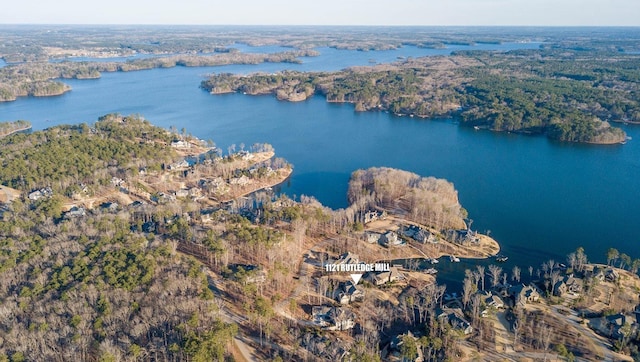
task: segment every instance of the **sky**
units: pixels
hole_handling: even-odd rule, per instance
[[[3,3],[0,13],[0,24],[191,24],[214,25],[439,25],[471,25],[604,26],[640,26],[640,0],[634,0],[113,0],[96,2],[84,0],[10,0]]]

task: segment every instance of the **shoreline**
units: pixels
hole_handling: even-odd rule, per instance
[[[10,136],[16,133],[18,133],[30,130],[34,127],[31,125],[29,125],[9,132],[4,134],[0,134],[0,138],[2,138]]]
[[[609,122],[617,123],[625,125],[629,124],[632,125],[640,125],[640,121],[636,121],[626,120],[627,121],[621,120],[612,120]]]
[[[377,260],[405,259],[409,258],[436,259],[452,255],[459,258],[470,259],[487,259],[498,255],[501,249],[499,243],[494,239],[489,236],[477,233],[478,243],[458,244],[445,240],[439,236],[437,243],[422,243],[412,240],[407,241],[403,246],[394,246],[386,249],[368,248],[368,252],[372,254]],[[379,220],[369,223],[365,230],[367,232],[383,233],[387,231],[393,231],[397,233],[401,223],[406,225],[408,221],[392,216],[385,220]],[[430,230],[433,234],[433,229],[421,225],[417,226]]]
[[[0,98],[0,103],[14,102],[22,98],[27,98],[31,97],[38,98],[43,98],[60,96],[72,91],[72,88],[65,83],[65,89],[59,92],[40,94],[31,93],[25,94],[16,94],[12,96],[14,97],[4,99]],[[91,78],[86,78],[89,79]]]
[[[501,249],[499,243],[494,239],[486,235],[478,233],[477,236],[480,239],[477,246],[471,245],[468,246],[460,244],[456,244],[449,242],[443,242],[447,245],[453,247],[455,253],[451,254],[440,252],[438,258],[445,257],[449,255],[453,255],[460,258],[469,259],[487,259],[498,255]]]
[[[476,244],[463,245],[441,240],[436,244],[418,244],[423,246],[428,245],[433,245],[431,249],[435,248],[440,249],[447,249],[445,250],[436,250],[433,258],[438,259],[449,256],[454,256],[463,259],[472,259],[479,260],[488,259],[497,255],[498,255],[501,249],[499,243],[494,239],[488,236],[481,234],[477,234],[480,241]],[[433,253],[433,250],[427,250],[417,249],[425,254]],[[423,255],[422,256],[418,256],[418,258],[428,258]],[[418,243],[413,243],[408,246],[413,247],[413,245]]]
[[[260,187],[253,188],[250,190],[242,192],[236,195],[235,194],[230,197],[221,198],[220,200],[214,200],[217,202],[222,203],[231,201],[251,194],[265,189],[274,187],[283,183],[290,177],[293,172],[293,168],[288,168],[290,169],[286,170],[284,175],[279,175],[276,181],[270,182],[263,185],[256,185]],[[280,174],[284,169],[282,169],[277,172]]]
[[[64,79],[88,80],[101,78],[102,73],[114,73],[180,67],[188,67],[201,68],[231,65],[253,65],[267,63],[286,63],[301,64],[301,57],[316,57],[320,53],[312,49],[294,49],[275,53],[258,53],[224,52],[207,55],[184,54],[135,59],[130,62],[99,61],[91,62],[98,75],[85,75],[78,71],[83,62],[70,62],[66,63],[70,68],[70,75],[66,75],[67,69],[55,69],[38,81],[50,85],[58,82],[64,84],[64,89],[60,91],[39,93],[35,92],[18,94],[14,93],[5,98],[0,98],[0,102],[13,102],[22,97],[49,97],[62,95],[71,90],[71,86],[63,82]],[[25,66],[28,72],[32,71],[31,66],[36,62],[25,62],[15,63],[7,63],[7,65]],[[19,87],[29,83],[21,79],[16,80],[9,78],[15,86]],[[54,67],[63,62],[58,63],[51,63]]]
[[[386,220],[376,220],[371,222],[365,227],[365,231],[382,232],[391,230],[397,232],[401,224],[417,226],[427,230],[438,238],[437,243],[420,243],[411,239],[409,246],[417,246],[416,249],[423,254],[434,253],[436,258],[452,255],[459,257],[470,259],[484,259],[492,257],[500,253],[501,248],[499,242],[487,235],[477,232],[476,235],[478,239],[477,243],[460,244],[449,241],[442,237],[438,236],[440,232],[431,227],[414,222],[393,214],[389,213]],[[450,250],[440,250],[443,246],[447,247]]]

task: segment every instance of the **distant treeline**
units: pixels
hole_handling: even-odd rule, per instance
[[[481,28],[459,27],[288,27],[266,26],[255,27],[227,26],[210,27],[198,26],[113,26],[105,27],[46,25],[17,26],[3,25],[0,30],[4,43],[0,50],[0,57],[9,62],[43,61],[68,56],[128,56],[134,54],[200,54],[216,52],[232,51],[235,44],[246,44],[250,46],[278,46],[302,49],[329,47],[362,51],[395,49],[407,45],[428,48],[441,48],[452,45],[467,45],[524,42],[539,42],[546,49],[594,50],[616,52],[640,50],[638,29],[629,28],[610,28],[593,31],[588,28],[577,28],[487,27]]]
[[[119,26],[101,27],[49,25],[43,26],[17,26],[4,25],[1,30],[4,45],[0,49],[0,57],[10,63],[41,61],[69,56],[128,56],[134,54],[200,54],[233,51],[235,44],[246,44],[250,46],[278,46],[305,49],[328,47],[363,51],[393,49],[406,45],[435,48],[443,47],[447,44],[470,44],[492,42],[508,42],[529,40],[538,36],[535,32],[483,30],[453,29],[386,27],[380,32],[381,28],[317,27],[223,27],[183,26],[177,27],[155,26]]]

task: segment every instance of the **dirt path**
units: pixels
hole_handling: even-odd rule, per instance
[[[274,309],[277,314],[291,321],[303,326],[312,327],[315,325],[310,321],[297,318],[288,311],[290,300],[295,299],[307,292],[308,285],[305,283],[313,283],[312,276],[315,267],[306,261],[302,261],[298,275],[299,279],[295,289],[293,291],[287,298],[284,298],[279,302],[275,304]]]
[[[548,309],[552,315],[560,320],[564,320],[573,327],[580,332],[581,335],[590,339],[594,346],[599,349],[598,355],[604,357],[604,361],[634,361],[631,357],[614,352],[611,344],[608,340],[598,335],[584,324],[581,322],[581,318],[577,317],[577,313],[573,312],[568,315],[563,314],[558,311],[558,307],[552,306]]]
[[[496,351],[510,354],[515,352],[513,346],[513,335],[510,331],[510,323],[506,319],[506,314],[504,311],[496,312],[496,319],[494,322]]]
[[[240,326],[247,321],[247,317],[236,313],[224,305],[228,301],[226,301],[220,288],[222,284],[219,280],[217,275],[210,271],[208,272],[209,278],[209,286],[217,298],[221,298],[222,302],[220,306],[219,315],[223,322],[233,324]],[[244,361],[250,362],[259,360],[254,348],[247,343],[246,338],[239,333],[238,335],[234,336],[234,345]]]

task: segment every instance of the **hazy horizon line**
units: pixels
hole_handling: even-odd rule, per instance
[[[382,27],[405,28],[413,27],[450,28],[549,28],[640,28],[640,25],[543,25],[535,24],[525,25],[521,24],[515,25],[502,24],[496,25],[457,25],[453,24],[449,25],[412,25],[366,24],[199,24],[177,23],[0,23],[0,26],[175,26],[186,27],[190,26],[197,27],[357,27],[361,28],[370,27]]]

